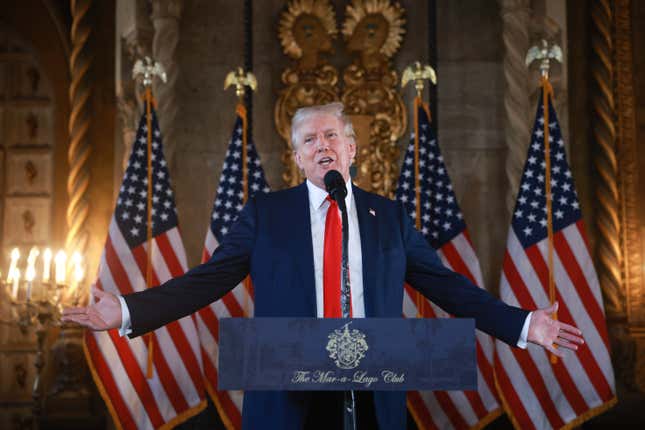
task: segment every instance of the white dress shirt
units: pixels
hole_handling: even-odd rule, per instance
[[[326,199],[328,194],[326,190],[319,188],[307,179],[306,183],[308,190],[314,262],[316,301],[317,317],[321,319],[324,315],[323,268],[324,233],[327,210],[331,204]],[[348,213],[349,235],[348,242],[348,257],[350,286],[352,305],[352,317],[357,318],[365,318],[363,287],[362,260],[360,233],[356,208],[353,197],[351,180],[346,183],[347,193],[345,200]],[[121,306],[122,324],[119,330],[121,336],[128,335],[131,331],[130,313],[122,296],[118,296]],[[518,348],[526,349],[527,345],[528,330],[532,316],[532,312],[527,316],[517,343]]]
[[[308,189],[314,264],[316,299],[317,318],[322,318],[324,314],[323,265],[324,243],[326,216],[330,203],[325,199],[328,195],[327,191],[320,188],[308,180],[306,182]],[[361,250],[360,233],[357,214],[352,192],[351,180],[346,182],[347,192],[345,203],[347,208],[349,233],[348,244],[348,260],[352,310],[352,316],[356,318],[365,318],[363,290],[362,255]]]

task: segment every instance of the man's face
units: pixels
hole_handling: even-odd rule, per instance
[[[340,119],[332,115],[321,113],[309,117],[301,123],[295,147],[295,160],[299,168],[303,170],[306,177],[317,186],[324,189],[324,175],[331,170],[336,170],[341,173],[346,182],[349,178],[349,169],[356,152],[356,147],[352,138],[345,136],[343,125]]]

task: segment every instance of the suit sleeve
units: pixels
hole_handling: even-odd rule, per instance
[[[249,274],[250,258],[255,238],[256,218],[256,205],[252,198],[240,213],[239,218],[208,261],[193,268],[181,276],[171,279],[160,286],[123,296],[130,312],[132,332],[127,336],[136,337],[193,313],[222,297],[240,283]]]
[[[521,333],[524,322],[529,312],[519,308],[507,305],[493,296],[485,290],[476,286],[466,277],[450,270],[444,266],[434,249],[429,245],[427,241],[413,225],[410,218],[401,208],[400,213],[402,233],[406,252],[406,282],[419,291],[427,298],[450,314],[460,317],[474,318],[477,328],[495,337],[512,346],[516,346]]]

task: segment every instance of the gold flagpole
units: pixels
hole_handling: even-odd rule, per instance
[[[147,227],[147,252],[146,275],[146,288],[152,287],[152,239],[153,235],[152,222],[152,183],[153,179],[152,172],[152,105],[154,101],[151,88],[153,76],[159,76],[165,83],[166,75],[162,66],[149,57],[145,57],[143,61],[139,59],[135,64],[133,70],[133,78],[136,79],[139,75],[143,76],[143,84],[145,88],[146,121],[147,133]],[[153,370],[154,332],[147,334],[148,353],[146,377],[150,380],[153,376]]]
[[[254,92],[257,88],[257,81],[254,75],[250,72],[245,73],[242,67],[238,67],[236,71],[232,71],[228,73],[225,79],[224,87],[225,91],[229,86],[234,85],[239,100],[236,107],[236,112],[242,121],[242,178],[243,204],[247,201],[249,196],[248,187],[248,130],[248,121],[246,108],[243,101],[245,90],[247,86]],[[248,298],[251,294],[252,288],[250,281],[250,277],[247,276],[243,282],[248,294],[244,296],[243,310],[245,315],[249,315],[249,307]]]
[[[562,53],[560,48],[556,45],[549,46],[546,40],[541,40],[541,47],[535,46],[529,49],[526,59],[526,66],[536,60],[540,60],[543,113],[543,128],[545,167],[545,190],[547,225],[547,254],[548,276],[549,283],[548,288],[550,305],[553,305],[556,300],[556,295],[554,277],[554,241],[553,224],[551,182],[551,173],[549,113],[549,98],[553,98],[553,89],[549,81],[550,60],[562,61]],[[550,360],[552,364],[558,363],[556,354],[550,354]],[[557,320],[557,314],[553,313],[552,318]]]
[[[422,101],[422,93],[424,86],[424,80],[429,80],[436,85],[436,75],[434,69],[428,65],[423,65],[417,61],[405,69],[402,76],[401,86],[404,87],[410,82],[414,81],[416,92],[416,96],[414,100],[414,168],[415,206],[415,226],[419,231],[421,228],[421,204],[419,168],[419,121],[418,114],[419,108],[423,106],[428,114],[428,119],[430,119],[428,110]],[[417,291],[415,297],[417,309],[417,318],[421,318],[425,313],[425,298],[421,293]]]

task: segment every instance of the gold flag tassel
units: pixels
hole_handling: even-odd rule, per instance
[[[415,226],[419,231],[421,228],[421,215],[419,164],[419,123],[418,112],[421,107],[425,109],[429,122],[431,119],[430,113],[427,105],[422,102],[422,93],[424,86],[424,81],[429,80],[436,85],[436,75],[434,69],[428,65],[423,65],[418,61],[407,67],[403,72],[400,86],[404,87],[408,82],[414,82],[416,94],[414,101],[414,173],[415,182],[414,184],[415,190]],[[418,290],[415,295],[415,300],[417,308],[417,318],[422,318],[425,314],[426,299]]]
[[[248,123],[246,107],[244,105],[241,98],[237,105],[236,110],[237,115],[239,115],[242,121],[242,178],[243,200],[243,204],[246,204],[249,196],[248,189],[248,164],[247,131]],[[252,293],[252,285],[250,276],[247,276],[244,280],[244,288],[248,291],[244,296],[244,302],[243,307],[244,317],[250,316],[250,307],[249,298]]]
[[[238,103],[236,107],[236,112],[242,121],[242,177],[243,203],[245,204],[248,199],[248,147],[248,121],[246,108],[244,104],[243,99],[245,92],[245,87],[249,87],[254,92],[257,88],[257,80],[251,71],[245,73],[243,67],[238,67],[236,71],[232,71],[228,73],[225,79],[224,86],[225,91],[230,86],[235,86],[236,94],[238,97]],[[245,295],[243,307],[244,316],[248,316],[250,305],[248,301],[252,291],[252,286],[250,276],[247,276],[243,282],[248,294]]]
[[[549,98],[553,96],[553,89],[546,74],[543,74],[541,83],[543,96],[543,116],[544,120],[543,129],[545,160],[545,182],[546,200],[547,222],[548,250],[549,297],[550,305],[553,305],[556,299],[554,277],[554,247],[553,228],[551,182],[551,168],[549,130]],[[557,356],[551,352],[550,360],[553,365],[557,362]],[[557,313],[552,313],[552,318],[557,321]],[[557,344],[553,346],[557,349]]]
[[[151,87],[153,77],[157,76],[164,82],[166,82],[166,74],[161,64],[153,60],[149,57],[146,57],[142,60],[138,60],[133,67],[133,80],[142,75],[143,79],[142,82],[145,89],[146,122],[147,130],[147,243],[146,288],[152,288],[152,237],[153,233],[152,226],[152,119],[152,114],[151,110],[154,103]],[[153,366],[154,338],[154,332],[147,334],[148,353],[146,377],[150,380],[153,376],[154,370]]]
[[[547,41],[542,39],[539,46],[534,46],[529,49],[525,59],[525,63],[527,67],[535,61],[540,61],[543,114],[543,131],[545,158],[545,184],[547,223],[548,260],[549,294],[550,306],[554,304],[556,297],[554,278],[554,248],[553,229],[552,206],[551,183],[551,167],[549,133],[549,100],[553,98],[553,89],[549,81],[550,60],[554,60],[561,63],[563,57],[561,48],[557,44],[549,45]],[[556,354],[550,354],[550,360],[552,364],[558,363]],[[554,311],[552,318],[557,320],[557,315]],[[553,346],[557,349],[557,344]]]
[[[152,236],[153,232],[152,227],[152,139],[152,124],[151,109],[153,101],[151,87],[147,85],[145,93],[147,136],[147,242],[148,246],[147,251],[146,278],[146,288],[152,287]],[[153,376],[154,368],[153,369],[154,332],[147,334],[148,353],[146,377],[150,380]]]

